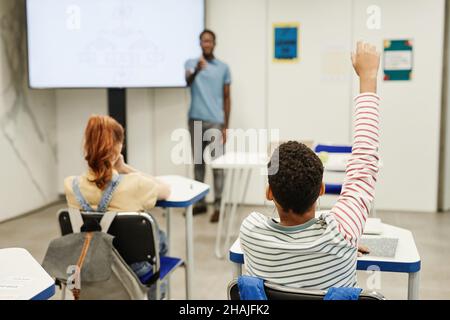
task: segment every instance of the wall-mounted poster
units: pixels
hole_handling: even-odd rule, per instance
[[[384,81],[404,81],[411,80],[412,76],[413,66],[413,42],[410,40],[384,40]]]
[[[299,23],[278,23],[273,25],[274,35],[274,51],[273,60],[276,62],[294,62],[298,61],[299,51],[299,43],[298,39],[299,29]]]

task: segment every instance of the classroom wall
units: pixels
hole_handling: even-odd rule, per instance
[[[383,38],[414,38],[414,80],[400,83],[380,83],[380,94],[383,98],[381,151],[383,164],[379,181],[376,206],[380,209],[415,211],[435,211],[437,207],[438,164],[443,24],[443,0],[384,1],[347,0],[319,1],[295,0],[207,0],[207,25],[218,34],[216,55],[230,65],[232,76],[232,111],[230,127],[235,128],[259,128],[280,129],[281,139],[313,139],[317,142],[351,143],[352,98],[356,93],[356,83],[348,56],[349,50],[357,39],[369,40],[381,47]],[[187,113],[190,96],[187,89],[144,89],[128,90],[128,146],[130,163],[155,175],[173,173],[193,176],[190,166],[174,165],[170,160],[170,152],[176,143],[169,138],[174,129],[187,127]],[[58,182],[66,175],[82,172],[81,148],[81,136],[88,114],[92,112],[106,112],[106,90],[62,90],[57,92],[59,154],[61,158]],[[300,61],[295,65],[272,63],[272,24],[280,22],[300,22]],[[262,204],[265,178],[254,172],[246,203]],[[377,3],[382,9],[382,30],[368,30],[366,26],[366,7]],[[60,146],[66,144],[75,146],[79,149]],[[416,21],[434,21],[430,25]]]
[[[266,122],[269,129],[279,129],[281,139],[312,139],[318,142],[351,143],[352,98],[357,94],[357,82],[351,67],[348,55],[349,50],[359,38],[373,42],[381,49],[384,39],[409,38],[414,39],[414,79],[408,82],[380,82],[379,91],[383,98],[381,152],[383,164],[378,185],[376,205],[378,209],[414,211],[433,211],[437,209],[439,141],[444,14],[444,1],[407,0],[389,1],[318,1],[269,0],[254,2],[235,11],[237,4],[230,2],[208,1],[211,27],[231,39],[255,39],[257,49],[260,31],[241,27],[240,23],[251,25],[266,14],[266,50],[258,54],[256,50],[251,50],[253,58],[264,57],[265,62],[259,65],[260,70],[266,70],[264,91],[259,95],[248,95],[246,105],[256,116],[261,112],[251,106],[266,105]],[[272,61],[272,24],[297,21],[300,25],[300,61],[295,64],[277,64]],[[368,17],[366,10],[371,5],[378,5],[381,9],[381,30],[369,30],[366,24]],[[226,60],[245,52],[240,43],[232,47],[233,53],[222,51],[222,57]],[[262,88],[259,84],[260,75],[247,74],[249,87]],[[240,26],[237,30],[229,27],[230,21]],[[241,60],[247,63],[252,60],[245,55]],[[416,21],[433,21],[432,24],[420,24]],[[235,115],[242,112],[239,107],[234,109]],[[231,64],[233,72],[241,71]],[[248,18],[241,20],[242,14]],[[256,101],[262,96],[264,101]],[[228,18],[229,13],[234,19]]]
[[[444,176],[442,190],[442,210],[446,211],[450,211],[450,125],[450,106],[448,102],[445,109],[447,109],[446,114],[446,131],[444,132],[445,138],[445,147],[444,151],[445,153],[443,165],[443,172]],[[447,85],[447,92],[450,93],[450,87]]]
[[[444,169],[443,173],[445,178],[444,179],[442,194],[443,197],[442,202],[442,209],[446,211],[450,211],[450,106],[448,103],[446,107],[447,108],[446,115],[446,125],[447,123],[445,134],[445,150],[444,165]],[[447,92],[450,92],[450,87],[447,87]]]
[[[267,76],[268,88],[267,102],[268,108],[268,127],[273,130],[279,130],[281,140],[304,140],[325,143],[350,145],[351,141],[351,110],[348,105],[351,100],[351,92],[350,87],[352,72],[348,55],[350,51],[352,31],[351,0],[330,1],[326,0],[313,1],[301,0],[268,0],[267,5],[268,17],[266,27],[267,47],[268,57],[266,61],[268,72]],[[275,24],[286,23],[299,23],[299,61],[294,63],[279,63],[273,61],[273,28]],[[320,209],[331,207],[336,201],[336,197],[326,195],[321,198]]]
[[[72,175],[79,175],[86,171],[86,165],[83,156],[83,133],[88,119],[91,114],[107,114],[107,99],[106,90],[102,89],[61,89],[56,91],[57,111],[56,109],[57,125],[58,157],[60,165],[57,167],[58,171],[58,180],[57,189],[58,193],[63,194],[64,190],[63,182],[65,177]]]
[[[375,204],[379,207],[397,210],[422,211],[433,211],[437,210],[439,163],[440,129],[444,28],[444,0],[410,0],[359,0],[353,2],[354,39],[364,39],[381,45],[384,39],[411,39],[414,44],[414,60],[413,79],[409,81],[385,81],[380,83],[379,91],[382,98],[380,154],[383,165],[381,169]],[[381,8],[382,20],[380,30],[369,30],[366,25],[365,11],[371,5],[377,5]],[[354,86],[354,93],[358,89]]]
[[[266,30],[268,14],[266,2],[258,0],[249,0],[245,1],[235,0],[224,1],[218,0],[207,0],[207,27],[215,31],[218,37],[217,41],[216,56],[230,65],[232,79],[231,92],[232,108],[230,120],[230,128],[239,128],[245,131],[251,129],[259,130],[268,128],[268,102],[267,98],[268,90],[267,41]],[[251,175],[247,194],[244,202],[254,204],[264,204],[266,177],[261,175],[259,170],[253,170]],[[250,145],[250,138],[241,140]],[[235,135],[241,137],[245,136],[245,132]]]
[[[351,140],[349,127],[351,123],[349,103],[351,99],[349,87],[351,76],[350,61],[348,57],[351,46],[351,0],[332,1],[324,0],[313,1],[303,0],[268,0],[268,21],[266,25],[268,59],[265,61],[268,65],[268,128],[280,130],[280,139],[309,140],[334,143],[349,144]],[[273,53],[273,24],[291,22],[299,23],[300,35],[299,61],[295,63],[278,63],[272,61]],[[333,63],[333,67],[328,66]]]
[[[444,153],[442,160],[442,172],[443,176],[441,190],[441,210],[450,210],[450,23],[447,22],[446,31],[446,47],[447,51],[444,61],[446,65],[447,74],[445,75],[446,81],[444,87],[444,96],[446,96],[446,103],[443,107],[443,111],[445,118],[444,122],[445,122],[443,133],[442,149]],[[447,3],[447,17],[450,13],[450,5]]]
[[[171,132],[180,126],[188,128],[184,120],[187,114],[186,89],[127,89],[127,142],[128,162],[140,170],[154,175],[173,174],[187,175],[186,167],[181,165],[172,165],[170,158],[170,149],[175,144],[171,140]],[[58,192],[63,194],[63,178],[70,175],[80,174],[86,170],[86,166],[83,156],[83,133],[89,116],[93,114],[107,114],[107,89],[65,89],[56,91],[58,128],[58,143],[60,147],[58,151],[62,164],[58,168]],[[170,118],[174,121],[166,121]]]
[[[83,134],[89,116],[93,114],[107,114],[107,89],[65,89],[56,91],[56,98],[58,106],[57,114],[58,124],[58,152],[61,164],[58,168],[58,192],[63,194],[63,180],[65,176],[81,174],[86,171],[86,164],[83,158]],[[146,89],[132,89],[127,91],[127,120],[129,124],[127,128],[128,139],[127,144],[129,163],[146,172],[154,172],[154,166],[152,148],[153,142],[152,138],[153,126],[153,91]]]
[[[26,73],[26,55],[24,1],[0,1],[0,147],[1,152],[0,163],[2,170],[0,178],[0,222],[51,203],[57,199],[56,185],[57,181],[56,169],[57,165],[56,120],[56,109],[55,92],[50,90],[37,91],[28,89]]]

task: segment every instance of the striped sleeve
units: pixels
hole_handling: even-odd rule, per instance
[[[352,153],[346,168],[346,176],[340,196],[337,202],[331,211],[338,223],[338,228],[340,232],[344,237],[352,246],[356,246],[357,242],[361,235],[374,198],[375,185],[377,177],[379,156],[378,152],[379,142],[379,98],[376,94],[370,93],[365,93],[358,95],[355,99],[356,105],[354,119],[354,138]]]

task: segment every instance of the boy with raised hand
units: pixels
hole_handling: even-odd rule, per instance
[[[248,273],[274,283],[299,288],[327,289],[331,287],[353,287],[357,285],[356,270],[358,243],[373,201],[378,168],[379,126],[379,98],[376,93],[380,56],[375,47],[358,41],[356,52],[351,56],[354,69],[359,77],[360,85],[360,93],[355,99],[354,129],[352,153],[346,168],[346,176],[339,199],[331,210],[315,218],[316,204],[318,197],[324,194],[323,171],[322,163],[315,153],[303,144],[291,141],[283,144],[275,151],[269,163],[268,187],[266,193],[267,199],[274,202],[279,216],[279,221],[256,212],[251,213],[243,222],[240,231],[240,240]]]

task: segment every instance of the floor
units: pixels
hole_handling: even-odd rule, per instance
[[[420,275],[420,299],[450,299],[450,212],[444,213],[407,213],[378,211],[378,215],[383,222],[408,229],[412,231],[422,260],[422,269]],[[195,250],[194,299],[226,299],[226,288],[232,276],[230,263],[226,259],[220,260],[214,256],[214,246],[217,224],[209,223],[209,215],[194,216],[194,242]],[[42,261],[50,240],[58,237],[59,233],[55,213],[66,205],[62,202],[25,216],[0,224],[0,248],[11,247],[22,247],[27,249],[38,261]],[[358,280],[360,287],[365,288],[375,285],[379,291],[388,299],[406,299],[407,289],[407,274],[381,273],[377,279],[364,272],[358,272]],[[184,257],[185,251],[183,211],[176,209],[173,215],[172,222],[172,231],[171,254],[175,256]],[[185,299],[184,269],[180,268],[171,277],[172,299]],[[269,208],[244,206],[239,208],[238,213],[241,220],[251,211],[258,210],[269,213]],[[153,213],[162,227],[165,223],[162,210],[156,208]],[[58,291],[53,298],[57,299],[61,296]]]

